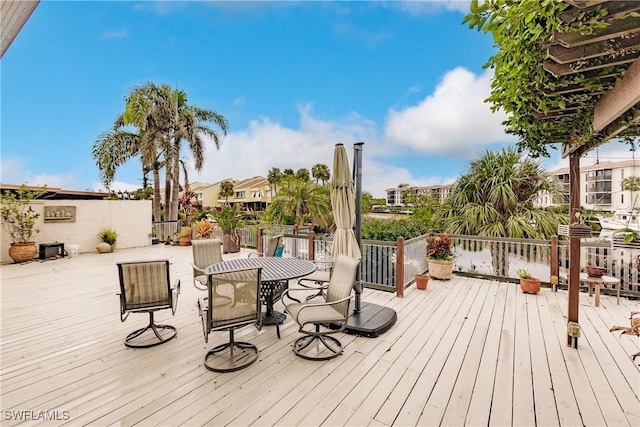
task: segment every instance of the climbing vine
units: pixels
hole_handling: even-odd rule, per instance
[[[584,10],[571,9],[568,3],[555,0],[486,0],[481,4],[476,0],[472,0],[469,14],[462,20],[472,29],[492,34],[497,53],[490,57],[484,68],[494,68],[494,78],[491,85],[491,93],[487,101],[492,104],[492,110],[502,109],[508,116],[504,123],[508,133],[519,137],[518,148],[529,152],[534,157],[549,156],[549,144],[567,142],[587,147],[602,144],[605,133],[592,133],[590,126],[594,108],[597,98],[583,91],[560,95],[553,93],[559,89],[580,86],[591,92],[605,92],[615,84],[615,79],[607,79],[602,76],[619,75],[628,65],[615,65],[596,70],[586,70],[603,59],[586,60],[574,64],[573,70],[584,70],[577,73],[558,77],[543,68],[548,46],[552,43],[554,33],[572,33],[589,34],[596,30],[607,26],[605,19],[609,13],[605,7],[595,7]],[[551,119],[541,120],[536,115],[544,115],[555,112],[558,116]],[[617,55],[626,54],[613,44],[609,48]],[[626,133],[638,131],[636,127],[631,126]],[[562,115],[569,111],[574,114]]]

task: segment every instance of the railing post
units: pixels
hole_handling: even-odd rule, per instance
[[[314,243],[315,233],[311,226],[308,236],[308,260],[312,261],[315,259],[314,248]]]
[[[396,291],[397,297],[404,297],[404,255],[405,250],[404,238],[401,236],[396,239]]]
[[[551,248],[550,271],[550,281],[552,286],[552,290],[556,293],[559,282],[559,249],[558,236],[551,236]]]
[[[257,232],[257,236],[256,247],[257,251],[259,254],[264,253],[262,247],[262,242],[263,228],[259,227],[258,226]]]

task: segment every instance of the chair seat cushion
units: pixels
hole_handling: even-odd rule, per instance
[[[310,323],[323,323],[340,322],[345,320],[346,317],[332,307],[327,305],[319,306],[309,306],[309,304],[299,303],[293,303],[287,306],[287,310],[292,316],[301,326]],[[301,311],[302,307],[306,307],[305,309]]]

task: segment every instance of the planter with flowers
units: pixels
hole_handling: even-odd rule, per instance
[[[32,208],[31,202],[46,193],[46,190],[36,191],[30,190],[24,184],[15,192],[5,191],[0,197],[1,206],[0,211],[2,222],[2,226],[9,234],[12,242],[9,251],[9,256],[17,263],[29,261],[33,259],[37,252],[36,243],[31,239],[40,231],[36,226],[36,220],[41,215]]]
[[[433,279],[447,280],[451,279],[453,276],[454,255],[452,249],[452,244],[450,235],[447,233],[436,234],[433,232],[429,232],[427,239],[427,258],[429,274]]]
[[[240,238],[239,229],[243,226],[244,222],[242,214],[239,209],[239,206],[225,205],[218,210],[213,212],[212,214],[223,234],[223,253],[235,253],[240,251]]]
[[[179,213],[181,224],[179,239],[179,246],[190,246],[193,232],[192,225],[194,217],[198,210],[197,205],[194,199],[196,195],[193,191],[189,190],[187,184],[187,188],[183,193],[180,199],[181,212]]]

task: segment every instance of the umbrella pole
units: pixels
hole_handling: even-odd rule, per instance
[[[358,246],[362,251],[361,239],[362,235],[362,148],[365,142],[356,142],[354,146],[353,178],[355,185],[355,235]],[[359,313],[361,310],[361,302],[362,286],[360,274],[360,268],[358,268],[355,283],[355,296],[354,313]]]
[[[355,294],[354,309],[348,320],[345,332],[349,334],[371,337],[376,337],[383,333],[393,326],[397,319],[397,314],[393,309],[370,303],[361,304],[361,296],[363,289],[360,271],[362,267],[357,269],[356,279],[354,285]],[[356,142],[354,146],[353,179],[355,186],[355,228],[354,232],[357,243],[361,250],[361,254],[364,260],[361,243],[362,235],[362,149],[365,142]]]

